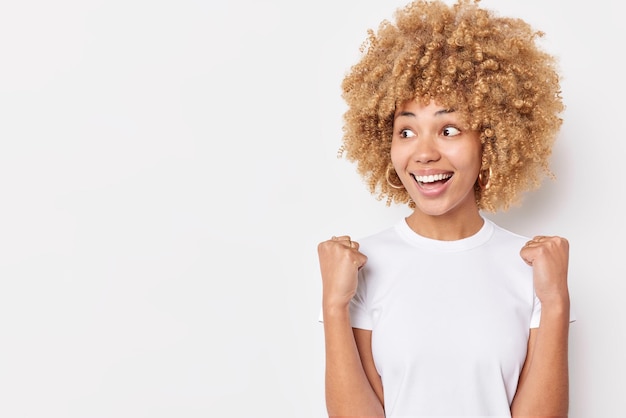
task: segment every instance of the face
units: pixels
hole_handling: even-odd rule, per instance
[[[409,101],[399,108],[394,115],[393,135],[391,147],[391,160],[398,175],[416,206],[416,210],[428,215],[435,216],[458,214],[462,215],[469,211],[478,212],[474,194],[474,187],[481,165],[481,146],[478,132],[462,129],[463,124],[460,115],[433,102],[426,105],[413,101]]]

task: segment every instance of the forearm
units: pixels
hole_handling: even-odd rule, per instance
[[[347,306],[339,308],[324,307],[323,313],[325,338],[326,360],[325,385],[326,389],[326,404],[329,417],[384,417],[384,411],[381,403],[369,382],[363,368],[350,322]]]
[[[542,307],[541,324],[537,331],[537,336],[534,344],[532,358],[527,359],[530,363],[525,365],[511,409],[512,417],[567,417],[569,400],[568,349],[569,319],[569,301],[568,299],[556,305]]]

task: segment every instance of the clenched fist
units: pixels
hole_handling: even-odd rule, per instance
[[[543,305],[561,303],[569,300],[569,296],[567,283],[569,250],[569,242],[564,238],[556,236],[537,236],[527,242],[520,252],[521,257],[528,265],[532,266],[533,272],[533,278],[536,294]]]
[[[367,262],[367,257],[359,251],[359,244],[351,240],[349,236],[340,236],[338,237],[333,237],[329,240],[321,242],[318,246],[318,254],[323,286],[323,304],[328,307],[343,307],[347,305],[356,292],[358,271]]]

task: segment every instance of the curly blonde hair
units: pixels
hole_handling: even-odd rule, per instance
[[[391,187],[388,180],[393,119],[396,106],[409,100],[435,101],[440,105],[460,112],[468,127],[479,132],[483,151],[481,170],[490,171],[489,188],[475,187],[476,200],[480,209],[493,212],[499,209],[505,210],[519,201],[523,192],[539,187],[543,175],[553,176],[548,166],[554,140],[562,124],[560,113],[564,110],[556,65],[556,58],[541,49],[535,40],[545,35],[520,19],[500,17],[493,12],[479,7],[479,0],[459,0],[453,5],[447,5],[441,0],[417,0],[395,12],[395,22],[382,21],[376,33],[371,29],[361,49],[361,60],[352,67],[342,82],[342,96],[349,107],[344,114],[343,141],[339,154],[356,163],[358,172],[378,199],[387,198],[387,206],[392,202],[413,204],[406,190]],[[392,169],[391,182],[400,183]]]

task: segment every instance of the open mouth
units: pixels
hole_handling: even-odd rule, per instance
[[[411,175],[415,179],[419,186],[424,187],[432,186],[445,183],[454,175],[451,173],[441,173],[437,174],[423,176]]]

